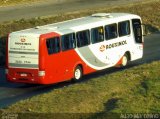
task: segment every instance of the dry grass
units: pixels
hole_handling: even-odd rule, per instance
[[[4,6],[15,5],[22,4],[26,3],[29,4],[37,2],[41,2],[45,0],[1,0],[0,2],[0,6]]]

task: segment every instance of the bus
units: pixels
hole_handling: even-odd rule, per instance
[[[116,66],[122,67],[127,65],[129,61],[136,60],[142,58],[143,54],[143,32],[142,21],[140,16],[134,14],[126,13],[96,13],[89,16],[79,18],[65,21],[36,27],[10,33],[8,36],[6,54],[6,77],[8,81],[13,82],[21,83],[42,84],[52,84],[68,80],[72,80],[76,81],[80,80],[82,76],[87,74],[108,68]]]

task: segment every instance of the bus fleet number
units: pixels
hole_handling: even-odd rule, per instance
[[[16,60],[15,63],[20,64],[30,64],[31,62],[30,61],[26,61]]]

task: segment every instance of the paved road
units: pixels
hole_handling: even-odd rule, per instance
[[[44,85],[38,86],[40,85],[31,85],[19,84],[15,84],[7,82],[5,78],[4,70],[2,67],[0,70],[0,108],[2,108],[6,106],[14,103],[17,101],[31,97],[35,95],[45,93],[49,91],[57,88],[61,88],[65,86],[73,85],[75,85],[70,82],[66,82],[54,85],[42,86]],[[141,59],[131,63],[127,68],[131,68],[131,67],[139,65],[145,63],[151,63],[149,62],[160,60],[160,46],[159,48],[160,42],[160,32],[153,34],[146,37],[145,36],[144,51],[144,57]],[[92,74],[85,76],[83,81],[90,79],[94,77],[97,77],[101,75],[114,73],[115,71],[119,71],[119,69],[112,68],[110,69],[104,70],[104,71]]]
[[[145,0],[68,0],[65,2],[66,0],[59,0],[59,2],[55,2],[55,0],[48,0],[48,2],[44,2],[42,5],[42,3],[30,5],[13,6],[11,7],[0,7],[0,22],[8,21],[12,20],[16,20],[20,19],[25,18],[25,19],[30,18],[44,16],[54,15],[58,14],[62,14],[65,12],[70,12],[82,10],[89,9],[95,9],[98,7],[103,7],[119,5],[132,3],[134,2],[147,1]]]

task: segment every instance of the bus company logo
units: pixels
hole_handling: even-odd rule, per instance
[[[102,53],[106,48],[106,46],[105,45],[101,45],[99,49]]]
[[[27,40],[25,38],[20,38],[22,39],[19,41],[24,42]]]
[[[31,45],[31,43],[27,43],[25,38],[21,38],[20,41],[21,42],[15,42],[15,45]]]

